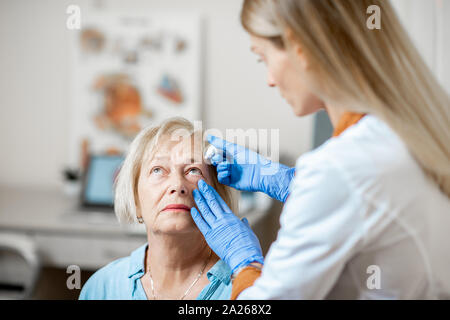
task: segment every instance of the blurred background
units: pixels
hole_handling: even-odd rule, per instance
[[[250,51],[249,37],[240,25],[239,16],[242,0],[92,0],[76,1],[54,0],[1,0],[0,5],[0,203],[0,298],[63,299],[77,299],[83,284],[94,271],[120,257],[126,256],[146,241],[145,231],[138,227],[119,226],[112,211],[112,182],[130,141],[143,126],[177,115],[202,122],[203,129],[214,128],[225,133],[227,129],[276,129],[279,134],[279,157],[284,164],[293,165],[298,156],[318,146],[331,136],[331,127],[325,112],[300,119],[295,117],[276,89],[267,87],[265,68]],[[450,19],[450,0],[392,0],[395,8],[422,55],[446,89],[450,92]],[[248,217],[266,252],[276,235],[281,205],[261,195],[241,194],[241,214]],[[73,277],[78,269],[81,277],[79,283]]]

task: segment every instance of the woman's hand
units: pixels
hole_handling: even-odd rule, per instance
[[[211,158],[212,165],[217,166],[218,178],[219,182],[239,190],[255,192],[258,191],[263,192],[273,198],[283,202],[287,199],[289,192],[289,185],[295,174],[295,168],[290,168],[281,164],[272,162],[255,152],[238,145],[226,141],[214,136],[208,136],[208,141],[214,146],[223,151],[223,155],[216,155]],[[226,158],[231,156],[231,160]]]
[[[256,262],[263,263],[264,259],[262,253],[261,247],[258,239],[249,226],[248,222],[245,218],[241,221],[229,208],[225,202],[216,191],[202,180],[198,181],[198,188],[193,191],[194,199],[200,211],[200,213],[195,207],[191,208],[191,215],[197,225],[211,248],[217,255],[229,265],[233,272],[246,265],[252,262]]]

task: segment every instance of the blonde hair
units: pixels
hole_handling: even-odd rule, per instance
[[[348,111],[373,114],[383,120],[397,133],[426,174],[433,180],[446,195],[450,197],[450,100],[448,95],[427,66],[404,29],[389,1],[374,0],[245,0],[241,14],[241,21],[244,28],[251,34],[271,40],[278,48],[289,48],[294,41],[300,44],[311,66],[313,83],[324,90],[321,94],[330,101],[340,101]],[[366,11],[370,5],[377,5],[381,12],[381,30],[370,30],[366,25],[367,16]]]
[[[180,117],[174,117],[166,120],[157,126],[150,126],[145,128],[137,135],[133,141],[115,182],[115,192],[114,211],[120,223],[138,223],[137,215],[139,203],[138,190],[137,188],[142,165],[156,150],[161,144],[161,137],[173,137],[172,134],[181,133],[185,136],[189,136],[193,138],[199,137],[203,137],[202,132],[195,132],[193,124],[189,121]],[[238,212],[235,191],[228,187],[218,182],[216,168],[212,165],[208,165],[212,181],[212,185],[234,213]],[[202,142],[201,149],[207,147],[207,142]]]

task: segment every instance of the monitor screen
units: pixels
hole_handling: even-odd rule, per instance
[[[88,168],[86,174],[83,191],[83,205],[88,206],[99,206],[112,207],[114,202],[113,185],[124,159],[122,156],[98,155],[94,155],[90,157]]]

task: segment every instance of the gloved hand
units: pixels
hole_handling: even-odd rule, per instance
[[[289,194],[289,185],[295,174],[295,168],[290,168],[279,163],[275,163],[255,152],[238,145],[226,141],[214,136],[209,135],[208,140],[210,144],[223,151],[223,154],[213,156],[211,159],[212,164],[217,166],[218,178],[219,182],[242,191],[249,191],[253,192],[258,191],[263,192],[271,197],[280,201],[285,202]]]
[[[249,226],[248,221],[244,218],[242,222],[237,216],[232,213],[228,206],[215,189],[202,180],[198,181],[198,188],[193,191],[194,199],[200,212],[195,207],[191,208],[191,216],[205,237],[208,244],[215,253],[230,266],[233,272],[246,265],[252,262],[258,262],[262,264],[264,260],[260,244],[258,239]]]

